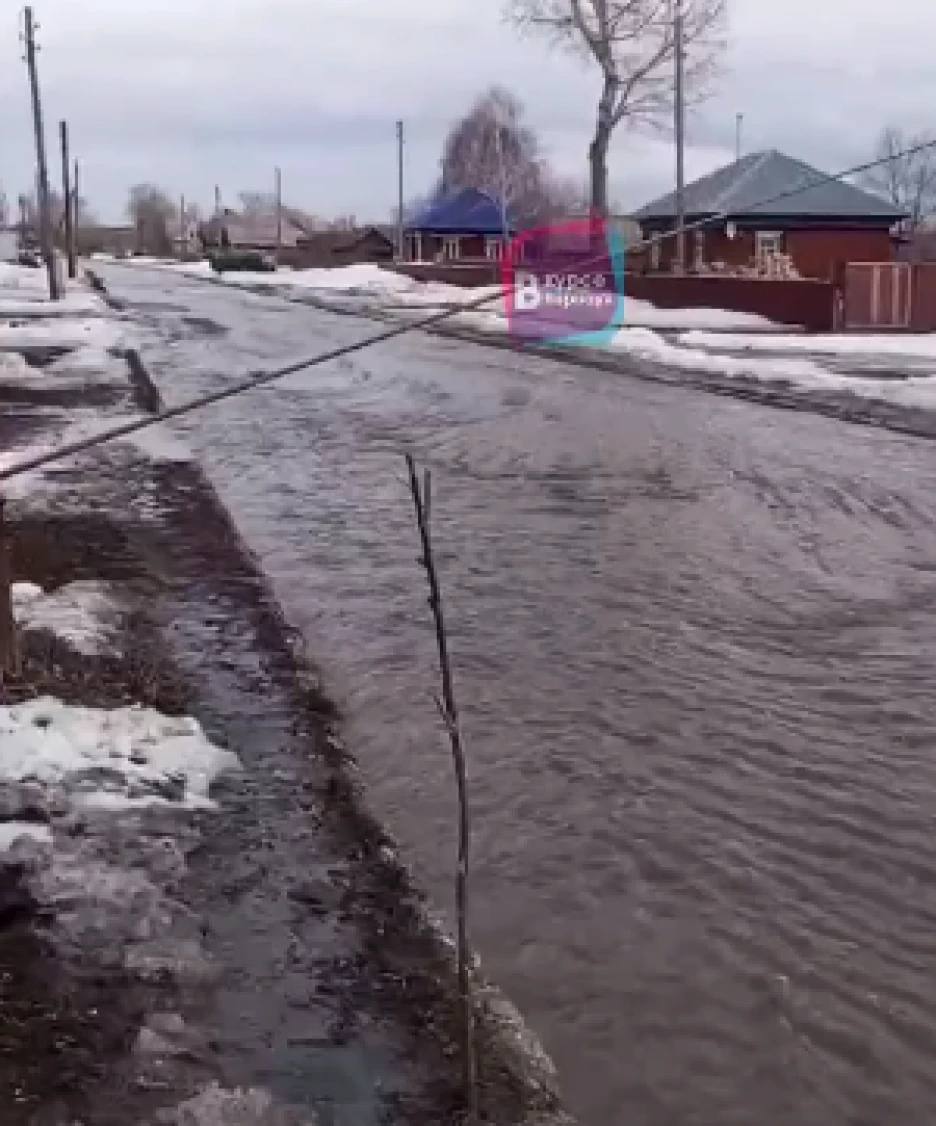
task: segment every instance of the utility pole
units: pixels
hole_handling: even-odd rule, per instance
[[[740,161],[742,153],[742,134],[743,114],[739,112],[736,116],[736,161]]]
[[[216,185],[214,191],[214,196],[215,216],[219,218],[221,217],[222,210],[221,203],[221,193],[220,186]]]
[[[68,268],[68,277],[73,280],[76,276],[76,259],[74,213],[74,200],[70,180],[70,167],[68,125],[63,119],[60,123],[60,132],[62,171],[62,183],[64,214],[65,238]]]
[[[72,187],[72,219],[75,232],[76,244],[78,240],[78,233],[80,229],[80,202],[79,179],[79,162],[76,158],[73,164]]]
[[[282,236],[283,232],[282,221],[282,185],[281,168],[275,167],[275,197],[276,219],[276,261],[277,267],[280,263],[282,246]]]
[[[677,273],[684,274],[686,266],[685,209],[684,146],[685,107],[684,102],[684,33],[682,0],[674,0],[674,46],[675,60],[674,93],[676,161],[676,190],[675,194],[676,214],[676,249],[674,265]]]
[[[24,37],[26,53],[25,59],[29,73],[37,162],[37,188],[41,246],[48,273],[49,295],[52,300],[58,300],[61,295],[52,238],[52,228],[50,210],[50,193],[41,102],[36,61],[37,46],[35,40],[36,26],[31,6],[24,9]]]
[[[180,261],[184,260],[186,256],[187,246],[187,231],[186,208],[186,202],[184,194],[180,196],[179,217],[179,255]]]
[[[405,255],[404,236],[404,125],[402,120],[398,120],[396,124],[397,150],[398,193],[397,236],[397,257],[399,261],[403,260]]]

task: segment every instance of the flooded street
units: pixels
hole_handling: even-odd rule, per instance
[[[409,447],[434,473],[433,519],[469,753],[474,840],[470,931],[489,975],[514,999],[557,1063],[570,1107],[586,1126],[921,1126],[936,1119],[936,980],[931,973],[936,946],[936,447],[929,441],[822,417],[763,405],[420,334],[321,366],[188,419],[176,429],[199,453],[338,701],[375,810],[389,823],[418,879],[445,913],[450,910],[455,848],[452,770],[432,699],[438,676],[402,456]],[[141,324],[142,356],[170,405],[258,370],[357,339],[376,328],[365,321],[164,274],[113,267],[102,273]]]

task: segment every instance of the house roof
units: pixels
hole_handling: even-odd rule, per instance
[[[488,194],[473,188],[464,188],[426,206],[405,226],[407,230],[444,234],[500,234],[503,230],[503,218],[500,206]],[[509,229],[514,230],[514,224],[509,222]]]
[[[329,230],[312,232],[306,235],[300,240],[303,245],[331,252],[354,249],[371,236],[375,234],[390,247],[394,244],[376,225],[348,230]]]
[[[204,226],[204,230],[213,237],[217,237],[220,228],[226,228],[231,245],[258,247],[275,247],[277,242],[277,221],[275,215],[247,215],[225,210],[222,215],[212,217]],[[305,230],[283,215],[280,231],[283,242],[294,242],[305,235]]]
[[[833,179],[811,166],[775,150],[768,150],[749,154],[687,185],[684,191],[684,209],[686,216],[724,215],[728,218],[763,215],[815,221],[823,219],[897,221],[904,217],[904,213],[884,200],[840,179]],[[674,191],[640,208],[633,216],[639,221],[676,218],[676,199]]]

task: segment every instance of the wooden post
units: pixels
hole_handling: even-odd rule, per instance
[[[68,276],[71,280],[76,277],[76,255],[75,240],[74,201],[70,178],[70,169],[68,125],[63,119],[60,123],[60,133],[62,168],[62,181]]]
[[[37,161],[37,203],[39,212],[40,240],[48,274],[50,299],[58,300],[61,295],[53,243],[50,209],[50,193],[41,102],[36,61],[35,25],[32,7],[26,7],[24,13],[24,34],[27,66],[29,75]]]
[[[20,670],[12,604],[12,584],[10,560],[10,547],[7,539],[4,509],[4,500],[0,496],[0,684],[9,677],[18,675]]]
[[[404,226],[404,124],[402,120],[398,120],[396,125],[397,133],[397,188],[398,192],[396,250],[398,260],[403,261],[405,257]]]
[[[275,252],[276,264],[279,267],[282,254],[282,242],[283,228],[282,221],[283,217],[282,194],[282,181],[280,167],[275,167],[275,197],[276,219],[276,248]]]

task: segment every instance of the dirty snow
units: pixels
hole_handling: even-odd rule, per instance
[[[712,333],[701,331],[688,331],[679,336],[679,343],[689,346],[708,348],[719,348],[732,351],[767,350],[774,352],[807,353],[832,356],[880,356],[903,357],[936,360],[936,333],[875,335],[871,334],[811,335],[777,334],[765,339],[761,336],[730,333]]]
[[[0,349],[10,350],[26,347],[52,347],[75,348],[90,346],[105,349],[121,346],[125,341],[125,332],[121,325],[111,317],[97,317],[51,318],[44,323],[32,319],[26,324],[0,323]]]
[[[66,293],[57,301],[50,301],[46,295],[37,295],[33,298],[11,297],[0,287],[0,318],[5,319],[10,318],[17,319],[41,317],[58,318],[99,313],[107,309],[105,302],[95,293],[81,290]]]
[[[108,584],[91,581],[76,581],[47,594],[33,583],[14,583],[12,589],[14,617],[21,630],[47,630],[68,643],[80,653],[91,656],[102,654],[110,648],[113,632],[119,613],[113,590]]]
[[[171,718],[138,706],[108,710],[69,705],[48,696],[24,703],[0,707],[0,741],[4,747],[0,762],[0,780],[11,782],[33,781],[66,788],[74,803],[88,808],[115,809],[166,803],[185,808],[213,808],[208,789],[219,773],[239,768],[237,756],[210,743],[198,722],[191,718]]]

